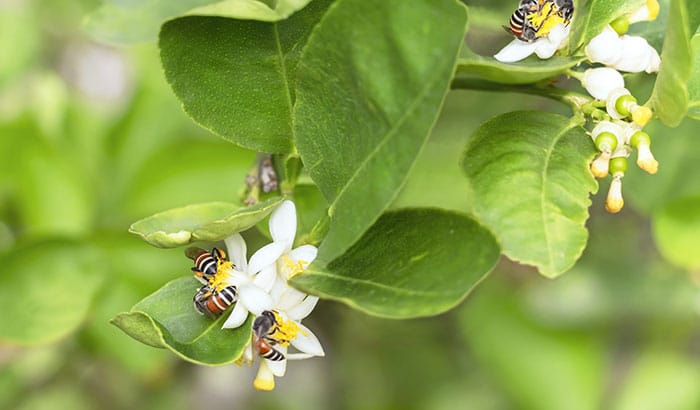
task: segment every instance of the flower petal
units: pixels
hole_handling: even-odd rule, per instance
[[[243,303],[250,312],[257,316],[266,310],[271,310],[273,307],[273,301],[270,295],[263,290],[253,284],[239,288],[239,303]]]
[[[307,244],[296,248],[290,251],[288,255],[290,259],[294,262],[301,261],[305,262],[303,268],[305,269],[316,257],[318,253],[318,248],[312,245]]]
[[[235,305],[231,313],[223,325],[222,328],[230,329],[239,327],[244,323],[247,318],[248,314],[248,309],[242,303],[238,302]]]
[[[622,56],[623,49],[623,44],[617,32],[608,25],[604,28],[602,32],[591,40],[585,49],[585,54],[591,62],[599,62],[608,65],[613,65],[619,61]]]
[[[290,342],[295,348],[304,353],[311,354],[315,356],[324,356],[325,354],[321,345],[319,341],[313,333],[306,327],[300,323],[297,323],[301,331],[297,333],[297,337],[291,340]]]
[[[300,304],[304,299],[308,295],[294,288],[288,286],[280,295],[279,299],[277,299],[276,307],[280,310],[285,311]]]
[[[281,242],[287,244],[287,250],[291,249],[296,233],[297,223],[297,219],[295,206],[293,202],[288,200],[285,200],[272,212],[269,223],[270,232],[274,242]]]
[[[286,355],[287,360],[302,360],[311,358],[316,356],[311,354],[303,353],[291,353]]]
[[[506,63],[516,62],[524,59],[534,53],[537,46],[537,41],[529,43],[516,39],[515,39],[499,51],[494,57],[498,61]]]
[[[624,79],[618,71],[614,69],[606,67],[587,69],[583,76],[582,83],[583,87],[587,90],[590,95],[599,100],[606,100],[612,90],[620,88],[624,88]]]
[[[621,37],[623,47],[622,58],[613,66],[619,70],[629,72],[641,72],[646,70],[651,59],[650,57],[650,53],[655,51],[644,38],[636,36],[631,36],[625,35]]]
[[[287,362],[286,358],[287,352],[287,347],[285,346],[277,345],[273,347],[280,352],[285,355],[285,359],[280,361],[262,360],[267,363],[267,365],[273,374],[278,377],[283,377],[286,372],[286,366]]]
[[[274,285],[274,282],[277,278],[277,274],[275,264],[267,266],[260,271],[257,275],[253,281],[254,284],[264,290],[264,291],[269,293]]]
[[[225,243],[227,248],[230,260],[233,262],[237,269],[243,271],[247,271],[247,263],[246,256],[247,248],[246,244],[244,240],[240,234],[237,233],[230,236],[225,239]]]
[[[299,321],[307,317],[313,310],[318,302],[319,298],[315,296],[307,296],[302,302],[291,308],[286,311],[288,317],[295,321]]]
[[[251,256],[248,267],[248,272],[251,276],[257,273],[267,266],[271,265],[276,262],[285,250],[285,245],[278,242],[273,242],[262,247]]]

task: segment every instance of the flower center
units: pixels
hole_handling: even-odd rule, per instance
[[[555,26],[559,24],[566,24],[566,20],[562,16],[558,15],[556,11],[552,9],[552,3],[547,1],[539,12],[528,15],[527,18],[533,27],[537,27],[537,33],[538,37],[542,37],[548,35]]]
[[[299,260],[295,262],[287,256],[282,257],[283,264],[283,268],[286,273],[287,279],[290,279],[295,276],[301,273],[305,270],[305,266],[309,263],[303,260]]]
[[[301,329],[294,320],[285,320],[277,311],[273,311],[275,318],[276,325],[268,337],[277,341],[282,346],[288,346],[291,340],[295,339],[299,333],[305,336],[308,335]]]
[[[209,279],[209,285],[219,291],[223,290],[226,286],[226,280],[229,275],[230,271],[233,270],[234,266],[233,262],[229,261],[219,260],[217,262],[217,269],[216,274]]]

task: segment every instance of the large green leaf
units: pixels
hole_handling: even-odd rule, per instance
[[[328,234],[319,250],[319,261],[327,263],[347,250],[379,216],[395,197],[424,144],[435,121],[451,80],[466,26],[466,8],[454,0],[414,1],[408,8],[402,0],[371,2],[360,0],[342,0],[331,8],[310,38],[298,67],[295,131],[298,150],[311,176],[331,204],[331,221]]]
[[[650,101],[653,109],[659,118],[664,124],[674,127],[680,124],[688,109],[689,101],[688,83],[691,78],[693,61],[693,51],[691,45],[691,39],[695,32],[700,21],[700,17],[697,6],[688,8],[686,0],[675,0],[671,2],[671,8],[661,58],[661,65]]]
[[[317,0],[307,8],[287,20],[276,23],[269,23],[209,17],[185,17],[168,22],[162,28],[160,35],[161,58],[167,79],[189,115],[202,126],[241,146],[263,152],[288,152],[292,150],[292,109],[294,102],[294,79],[297,60],[310,32],[329,4],[331,0]]]
[[[464,51],[458,62],[457,70],[457,74],[461,74],[474,75],[494,82],[510,84],[527,84],[544,80],[556,77],[562,74],[568,69],[580,63],[584,57],[562,57],[556,56],[547,60],[534,59],[530,59],[516,63],[503,63],[498,61],[491,57],[485,57],[477,55],[470,51]]]
[[[690,270],[700,270],[700,255],[697,248],[700,243],[700,196],[679,199],[669,203],[653,214],[652,218],[654,229],[654,238],[659,250],[665,258],[677,265]]]
[[[485,123],[472,135],[463,158],[463,168],[471,182],[474,210],[479,219],[496,234],[507,256],[517,261],[536,266],[544,276],[556,277],[571,267],[582,253],[587,239],[585,224],[590,204],[589,193],[597,191],[597,185],[587,166],[595,153],[594,145],[583,129],[570,119],[559,115],[540,112],[512,112],[496,117]]]
[[[0,316],[0,340],[23,344],[34,344],[47,343],[63,337],[77,328],[89,312],[93,297],[102,282],[104,270],[93,248],[70,242],[50,241],[16,249],[0,258],[0,309],[4,312]]]
[[[86,29],[93,35],[102,40],[121,43],[128,43],[153,40],[157,37],[159,27],[164,21],[185,15],[216,16],[247,20],[273,22],[285,19],[308,4],[311,0],[279,0],[274,2],[265,0],[177,0],[122,1],[112,0],[106,2],[89,16],[85,23]]]
[[[234,233],[245,230],[253,226],[267,216],[281,201],[282,197],[276,197],[250,207],[221,202],[198,204],[173,209],[153,215],[138,221],[131,225],[129,231],[140,236],[146,241],[155,246],[164,248],[181,246],[197,241],[207,241],[212,242],[222,240]]]
[[[691,45],[694,57],[692,65],[692,70],[688,85],[689,102],[687,115],[692,118],[700,121],[700,35],[696,34],[691,41]]]
[[[581,1],[578,1],[574,14],[569,42],[571,52],[574,52],[587,43],[601,32],[606,25],[616,18],[631,12],[644,5],[646,0],[587,0],[583,5]]]
[[[192,303],[192,299],[200,284],[191,277],[182,277],[168,283],[160,289],[133,306],[130,312],[122,313],[113,318],[111,322],[130,336],[143,343],[156,347],[167,348],[182,358],[193,363],[212,365],[221,365],[231,363],[238,359],[251,336],[251,318],[237,329],[221,329],[228,312],[215,320],[211,320],[197,313]]]
[[[492,234],[466,215],[435,209],[426,208],[394,211],[384,214],[360,240],[343,255],[324,267],[314,263],[303,273],[292,280],[293,285],[312,294],[337,300],[373,315],[391,318],[406,318],[434,315],[444,312],[455,306],[479,283],[494,266],[499,257],[499,248]]]

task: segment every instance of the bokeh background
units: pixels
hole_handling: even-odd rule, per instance
[[[132,222],[156,212],[194,202],[239,200],[245,174],[255,156],[203,130],[186,117],[164,79],[155,43],[119,47],[100,43],[83,30],[82,19],[100,4],[95,0],[0,0],[0,307],[0,409],[191,409],[457,409],[700,409],[700,271],[695,254],[679,258],[655,236],[652,209],[681,190],[686,198],[700,197],[700,167],[699,122],[688,120],[676,130],[653,124],[650,128],[662,170],[653,178],[633,172],[625,179],[626,209],[614,217],[602,211],[606,182],[592,201],[589,245],[577,266],[557,280],[545,280],[534,270],[503,259],[491,275],[456,309],[439,317],[402,321],[376,319],[336,303],[322,301],[308,321],[325,346],[327,357],[293,363],[273,394],[253,390],[254,368],[195,366],[168,352],[142,345],[108,323],[110,319],[172,279],[189,274],[190,262],[180,250],[155,249],[126,232]],[[521,108],[568,113],[567,108],[538,97],[456,90],[449,95],[437,125],[395,206],[428,205],[463,210],[470,204],[458,162],[472,130],[492,116]],[[488,55],[510,40],[499,26],[505,23],[516,1],[469,0],[470,31],[466,42],[478,52]],[[654,77],[639,75],[628,78],[638,96],[649,92]],[[700,252],[700,244],[691,237],[682,244],[687,253]],[[700,213],[688,211],[688,224],[699,224]]]

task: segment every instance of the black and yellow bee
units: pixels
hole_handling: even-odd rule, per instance
[[[235,286],[228,286],[218,291],[214,288],[208,285],[203,285],[193,297],[193,303],[197,312],[210,318],[214,318],[220,315],[237,300],[237,291]]]
[[[226,262],[227,258],[225,252],[222,250],[214,247],[211,252],[195,247],[190,247],[185,250],[186,256],[194,261],[194,267],[191,268],[194,273],[196,278],[205,285],[209,283],[211,279],[215,276],[221,263]]]
[[[548,35],[552,28],[559,24],[569,24],[573,15],[574,7],[573,0],[521,0],[519,6],[511,16],[509,26],[504,26],[505,30],[520,40],[527,42],[531,42]]]
[[[271,336],[278,331],[279,325],[275,313],[272,311],[263,311],[260,316],[256,317],[253,323],[253,345],[261,357],[273,361],[280,361],[285,359],[285,355],[273,347],[273,346],[281,342]]]

